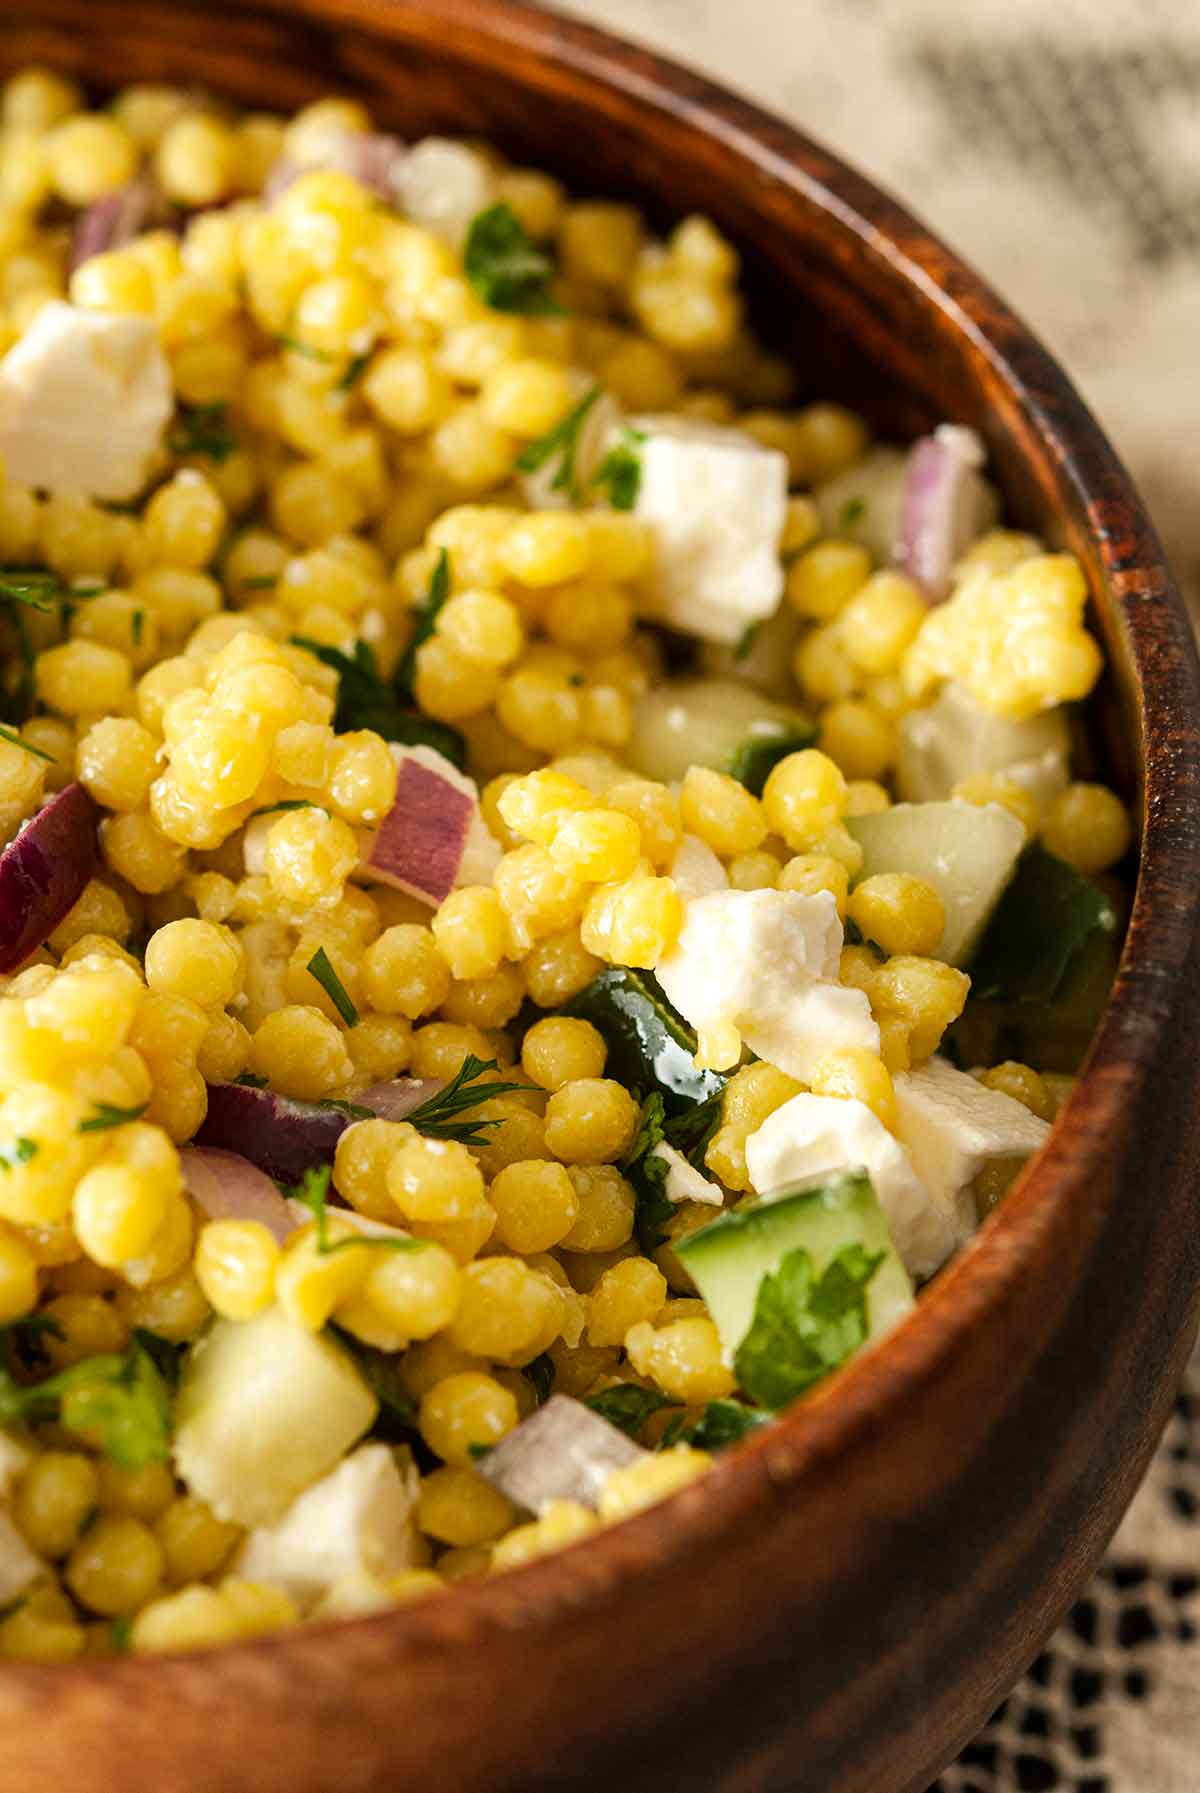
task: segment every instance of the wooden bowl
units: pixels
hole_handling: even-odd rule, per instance
[[[184,1658],[0,1671],[0,1784],[10,1793],[62,1785],[83,1793],[137,1786],[163,1793],[512,1793],[676,1787],[738,1793],[917,1793],[973,1732],[1042,1644],[1106,1544],[1156,1441],[1194,1324],[1200,1259],[1197,1195],[1198,680],[1190,635],[1155,538],[1121,465],[1064,377],[1019,321],[896,204],[790,128],[653,56],[531,8],[485,0],[4,0],[0,62],[47,61],[104,85],[142,78],[204,83],[253,105],[291,108],[328,89],[361,90],[379,118],[408,136],[440,128],[481,134],[595,192],[636,194],[664,216],[704,209],[745,249],[753,290],[814,391],[848,396],[893,430],[952,416],[983,430],[1015,513],[1079,555],[1089,573],[1112,672],[1100,709],[1115,755],[1141,790],[1142,868],[1122,969],[1083,1079],[1037,1163],[892,1340],[858,1360],[790,1417],[667,1504],[562,1555],[405,1611]]]

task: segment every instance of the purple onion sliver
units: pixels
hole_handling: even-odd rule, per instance
[[[78,783],[71,783],[41,807],[0,854],[0,973],[12,970],[47,940],[81,895],[94,870],[97,857],[96,828],[98,813],[89,793]]]
[[[297,1223],[287,1202],[269,1176],[243,1156],[220,1149],[188,1146],[180,1150],[180,1165],[187,1188],[209,1219],[254,1220],[265,1226],[281,1245],[296,1229]]]
[[[932,603],[941,602],[948,594],[954,566],[981,526],[985,513],[985,492],[977,471],[983,462],[982,446],[974,432],[961,426],[940,425],[934,435],[917,440],[910,452],[892,560],[921,586]]]
[[[193,1141],[198,1146],[215,1148],[238,1154],[276,1180],[290,1185],[299,1182],[308,1170],[332,1162],[338,1140],[355,1117],[337,1107],[304,1102],[247,1084],[220,1082],[208,1084],[208,1114]]]
[[[70,257],[70,271],[74,270],[93,256],[125,245],[153,225],[166,223],[174,214],[163,194],[151,180],[142,175],[89,206],[79,214],[75,224]]]
[[[444,1079],[411,1079],[399,1078],[372,1086],[354,1098],[356,1105],[370,1109],[381,1118],[392,1121],[402,1121],[415,1109],[445,1088]]]

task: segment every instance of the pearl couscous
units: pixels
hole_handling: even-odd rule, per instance
[[[673,1492],[901,1317],[1045,1138],[1108,984],[1131,821],[1118,795],[1072,769],[1072,711],[1101,671],[1078,563],[1001,524],[977,436],[954,424],[899,450],[835,403],[795,404],[791,371],[749,329],[733,246],[699,216],[659,240],[631,205],[571,199],[556,179],[464,142],[384,136],[357,101],[329,97],[284,120],[141,85],[94,109],[71,80],[29,68],[0,95],[0,462],[0,1656],[52,1660],[197,1647],[417,1599],[583,1538]]]

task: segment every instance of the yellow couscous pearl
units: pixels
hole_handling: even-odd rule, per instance
[[[886,717],[871,704],[860,700],[844,700],[827,707],[820,717],[819,747],[840,769],[848,779],[879,779],[888,770],[895,756],[896,738],[894,728]]]
[[[147,944],[145,956],[146,976],[151,990],[188,998],[202,1009],[223,1009],[239,993],[242,980],[242,957],[229,932],[216,925],[201,920],[181,919],[155,931]]]
[[[592,1077],[575,1079],[554,1090],[547,1103],[545,1121],[547,1147],[557,1157],[570,1164],[598,1164],[622,1158],[632,1144],[638,1127],[639,1109],[631,1094],[613,1080]]]
[[[483,1196],[483,1177],[468,1148],[456,1141],[436,1139],[411,1132],[392,1154],[387,1171],[387,1189],[400,1212],[413,1221],[450,1221],[463,1218],[477,1207]]]
[[[588,1305],[587,1339],[590,1345],[599,1347],[621,1345],[632,1326],[654,1321],[667,1299],[667,1282],[660,1270],[646,1258],[632,1257],[617,1264],[603,1273],[592,1291]]]
[[[596,1079],[602,1077],[607,1051],[603,1037],[590,1022],[564,1017],[547,1017],[529,1027],[522,1045],[521,1063],[525,1071],[543,1089],[554,1091],[577,1079]]]
[[[15,1233],[0,1229],[0,1324],[7,1324],[22,1317],[34,1307],[38,1292],[37,1264],[33,1256]]]
[[[1029,1066],[1010,1060],[990,1068],[980,1074],[980,1081],[988,1088],[1010,1096],[1043,1120],[1052,1120],[1058,1108],[1054,1094],[1040,1074]]]
[[[462,1272],[462,1297],[457,1315],[448,1330],[449,1340],[474,1356],[519,1367],[544,1351],[559,1331],[563,1318],[563,1298],[555,1283],[517,1258],[496,1256],[480,1259]]]
[[[499,1442],[519,1421],[516,1398],[494,1378],[478,1371],[463,1371],[446,1376],[427,1390],[420,1402],[419,1425],[424,1442],[446,1463],[462,1468],[472,1468],[471,1446],[489,1447]]]
[[[363,1302],[408,1339],[425,1339],[453,1324],[462,1299],[462,1280],[452,1254],[432,1241],[412,1252],[378,1254],[368,1271],[362,1290]]]
[[[580,1253],[609,1252],[624,1246],[630,1238],[633,1230],[636,1202],[633,1188],[614,1166],[606,1164],[569,1165],[568,1172],[578,1200],[579,1216],[561,1243],[564,1250]]]
[[[66,1581],[79,1603],[93,1611],[109,1617],[134,1612],[148,1600],[161,1580],[165,1561],[162,1545],[152,1530],[136,1517],[120,1514],[103,1514],[92,1523],[73,1551],[66,1568]]]
[[[1042,839],[1047,849],[1086,875],[1093,876],[1109,869],[1123,858],[1132,841],[1132,829],[1127,809],[1114,792],[1098,784],[1073,783],[1056,798],[1047,812],[1042,825]]]
[[[288,1005],[267,1016],[252,1036],[250,1062],[252,1070],[282,1092],[308,1100],[320,1100],[348,1082],[352,1067],[341,1030],[314,1006]]]
[[[129,181],[136,169],[136,148],[127,131],[114,119],[97,114],[81,113],[57,127],[49,139],[51,177],[58,197],[75,206],[87,206]]]
[[[166,128],[158,142],[155,163],[157,176],[169,198],[188,206],[212,205],[235,185],[238,148],[235,134],[214,115],[193,112],[184,114]]]
[[[896,1101],[891,1076],[878,1056],[864,1048],[841,1048],[823,1054],[809,1073],[809,1086],[814,1094],[859,1100],[872,1109],[885,1126],[893,1129],[896,1119]]]
[[[608,1479],[600,1496],[599,1511],[603,1521],[611,1522],[624,1518],[671,1495],[707,1471],[711,1464],[711,1457],[684,1444],[669,1449],[614,1472]]]
[[[785,757],[771,771],[764,787],[762,805],[767,825],[773,833],[779,834],[793,850],[802,850],[841,821],[845,803],[845,779],[833,761],[816,749],[806,749]]]
[[[760,846],[768,831],[767,820],[760,802],[734,778],[705,768],[692,766],[686,774],[680,796],[680,807],[684,827],[701,838],[719,854],[724,856],[748,853]]]
[[[151,1522],[159,1518],[175,1497],[175,1483],[169,1467],[162,1463],[152,1462],[135,1469],[126,1469],[107,1459],[100,1459],[97,1464],[99,1491],[99,1504],[102,1511],[129,1516]]]
[[[218,1315],[235,1320],[248,1320],[271,1304],[274,1296],[275,1274],[280,1252],[273,1234],[260,1222],[230,1219],[210,1222],[199,1232],[194,1261],[195,1274],[206,1297]]]
[[[946,924],[945,907],[938,892],[929,883],[904,873],[883,873],[865,879],[850,893],[846,912],[867,939],[875,941],[885,953],[929,955],[935,950]]]
[[[516,1511],[507,1499],[472,1470],[446,1465],[423,1478],[417,1512],[418,1524],[422,1532],[442,1543],[460,1547],[487,1543],[511,1528]]]
[[[510,1249],[526,1254],[547,1251],[564,1240],[579,1217],[579,1200],[567,1171],[562,1165],[546,1160],[519,1160],[500,1169],[488,1189],[488,1200],[496,1214],[496,1237]]]
[[[34,1457],[22,1477],[13,1496],[12,1518],[25,1539],[38,1554],[50,1560],[63,1558],[73,1549],[85,1519],[96,1507],[99,1487],[96,1468],[91,1459],[78,1453],[50,1449]]]
[[[165,1579],[176,1586],[205,1578],[215,1573],[224,1565],[242,1534],[237,1526],[219,1519],[203,1501],[194,1496],[184,1494],[177,1497],[158,1518],[155,1529],[163,1551]]]

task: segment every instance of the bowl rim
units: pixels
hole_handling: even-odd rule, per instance
[[[999,1309],[1030,1261],[1079,1216],[1101,1141],[1151,1072],[1138,1058],[1186,1001],[1182,977],[1200,931],[1200,877],[1193,877],[1185,897],[1164,873],[1200,867],[1200,836],[1189,814],[1200,815],[1200,669],[1184,606],[1138,492],[1095,419],[1049,351],[987,284],[884,190],[780,117],[658,52],[529,0],[394,0],[385,9],[360,0],[256,0],[248,10],[339,26],[382,29],[395,38],[434,46],[447,28],[500,73],[513,51],[544,70],[559,65],[596,92],[613,91],[714,140],[743,166],[791,189],[885,263],[972,345],[1046,455],[1063,467],[1094,536],[1115,622],[1129,648],[1142,815],[1141,846],[1135,895],[1114,987],[1072,1094],[1048,1141],[1006,1198],[887,1340],[861,1353],[786,1416],[722,1457],[700,1482],[611,1528],[511,1572],[457,1585],[445,1597],[356,1619],[328,1621],[203,1653],[209,1675],[233,1691],[252,1659],[291,1652],[316,1673],[329,1631],[374,1633],[397,1666],[405,1653],[543,1624],[618,1597],[633,1576],[693,1554],[800,1483],[815,1466],[843,1457],[916,1382],[931,1383],[965,1336]],[[103,1681],[108,1688],[190,1677],[199,1652],[83,1662],[63,1666],[6,1662],[1,1674],[43,1690]]]

